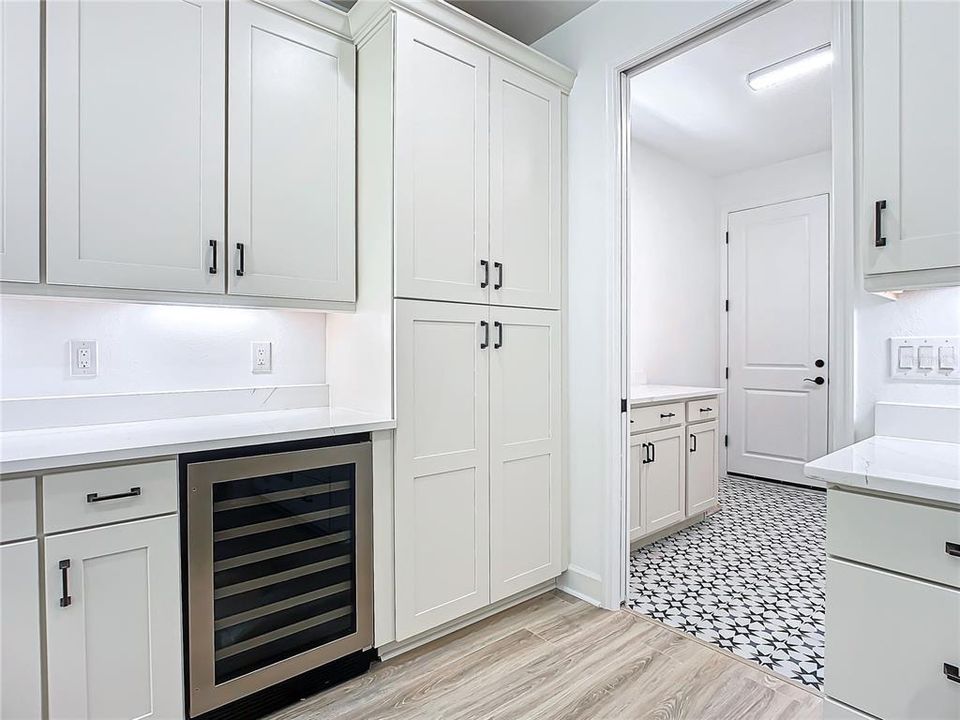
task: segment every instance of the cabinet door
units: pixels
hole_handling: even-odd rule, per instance
[[[491,310],[490,403],[490,538],[491,600],[497,601],[557,576],[561,573],[561,428],[560,345],[559,312],[510,308],[495,308]]]
[[[863,125],[863,226],[865,235],[865,273],[870,274],[960,266],[960,132],[960,3],[943,0],[924,2],[900,1],[863,3]],[[875,203],[886,202],[886,208],[878,211]],[[875,221],[880,216],[879,234]]]
[[[355,52],[353,44],[251,0],[230,3],[228,184],[229,290],[232,294],[340,301],[356,300],[355,177]]]
[[[630,442],[630,471],[628,492],[629,496],[629,539],[631,543],[646,534],[643,522],[644,516],[641,510],[641,476],[646,444],[642,435],[631,435]]]
[[[4,638],[0,650],[0,717],[15,720],[41,717],[41,674],[40,597],[38,540],[30,540],[0,547],[0,634]]]
[[[561,211],[561,133],[559,88],[506,61],[492,58],[490,84],[490,252],[492,280],[491,302],[496,304],[551,308],[560,308]]]
[[[0,280],[39,283],[40,257],[40,54],[40,0],[25,0],[20,2],[0,2],[0,176],[3,180],[0,186]]]
[[[484,50],[450,33],[406,14],[397,19],[395,138],[396,228],[396,290],[397,296],[467,302],[488,302],[487,274],[489,257],[488,217],[489,147],[488,119],[489,103],[489,56]]]
[[[649,461],[642,465],[641,480],[641,508],[646,532],[650,533],[685,519],[685,447],[683,426],[644,434],[643,441],[649,444],[648,455]]]
[[[396,624],[399,641],[487,605],[490,597],[489,576],[489,486],[488,375],[490,348],[485,341],[489,334],[488,307],[412,301],[396,301],[396,366],[397,408],[395,491]]]
[[[709,509],[717,505],[718,489],[718,426],[716,421],[687,426],[686,498],[686,515],[689,516]]]
[[[224,3],[217,0],[154,0],[139,2],[87,2],[60,0],[46,5],[46,85],[47,278],[50,283],[123,288],[223,293],[225,41]]]
[[[183,715],[183,691],[178,522],[172,515],[46,537],[45,545],[48,701],[50,720],[174,718]]]

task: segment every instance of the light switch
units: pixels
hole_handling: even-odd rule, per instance
[[[957,355],[955,347],[946,345],[939,348],[939,368],[942,370],[953,370],[957,369]]]
[[[934,347],[929,345],[921,345],[918,349],[918,367],[923,370],[932,369],[935,367],[935,358]]]
[[[903,345],[898,347],[898,368],[904,370],[911,370],[914,366],[914,359],[915,355],[914,348],[911,346]]]

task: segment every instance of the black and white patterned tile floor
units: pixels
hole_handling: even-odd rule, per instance
[[[819,690],[823,683],[825,584],[825,537],[826,497],[822,492],[738,478],[720,479],[721,511],[700,523],[632,552],[627,605],[632,609],[734,653],[790,679]]]

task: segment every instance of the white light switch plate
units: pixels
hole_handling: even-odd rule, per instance
[[[946,383],[960,381],[960,337],[952,336],[930,336],[926,337],[890,337],[890,377],[911,382],[935,382]]]
[[[80,377],[96,377],[98,373],[98,352],[97,341],[93,340],[71,340],[69,344],[70,352],[70,372],[71,376]]]

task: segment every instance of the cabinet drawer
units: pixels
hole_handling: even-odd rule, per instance
[[[50,533],[173,512],[177,511],[177,467],[175,459],[163,461],[51,474],[43,477],[43,505],[44,533]]]
[[[686,402],[686,418],[687,422],[695,422],[718,418],[719,397],[712,397],[710,398],[694,400]]]
[[[31,477],[0,481],[0,541],[4,542],[13,540],[31,538],[36,536],[36,521],[37,517],[36,502],[36,479]]]
[[[683,403],[666,404],[633,408],[630,415],[630,429],[631,433],[639,432],[654,429],[674,426],[682,423],[684,410]]]
[[[831,489],[828,493],[827,522],[827,550],[829,554],[955,587],[960,589],[960,557],[947,553],[947,543],[951,543],[953,551],[960,553],[960,511],[933,507]]]
[[[906,720],[910,718],[960,718],[960,686],[945,675],[944,664],[960,665],[960,591],[828,558],[826,589],[826,693],[871,715],[888,720]]]

